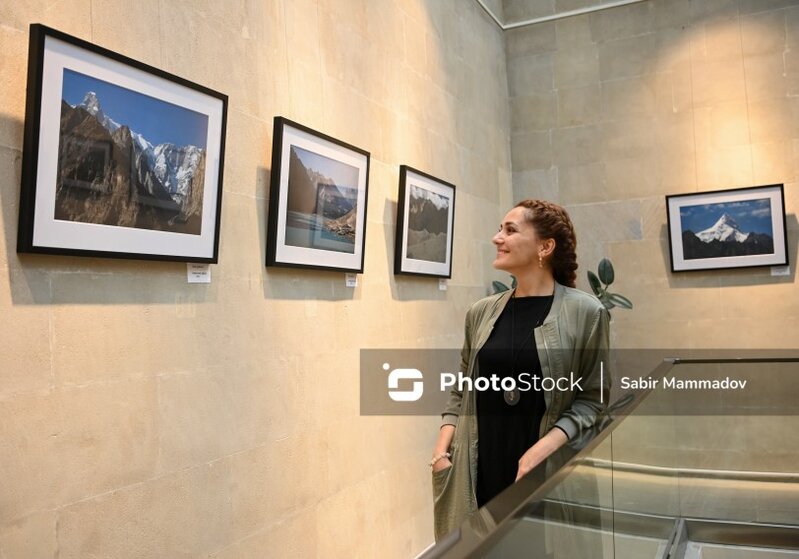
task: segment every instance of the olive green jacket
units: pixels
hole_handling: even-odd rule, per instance
[[[597,298],[579,290],[556,283],[552,306],[542,325],[533,330],[543,378],[569,377],[572,371],[575,378],[580,378],[582,391],[544,391],[546,410],[539,427],[540,438],[556,426],[573,439],[595,424],[605,409],[610,387],[608,371],[604,371],[609,351],[609,315]],[[475,491],[477,471],[478,434],[476,413],[476,391],[459,392],[455,386],[442,415],[443,425],[454,425],[456,429],[450,450],[452,466],[433,473],[435,535],[437,541],[461,524],[466,518],[477,510]],[[488,339],[494,324],[513,293],[508,291],[479,300],[468,310],[465,322],[465,338],[461,356],[461,371],[470,378],[478,378],[477,353]]]

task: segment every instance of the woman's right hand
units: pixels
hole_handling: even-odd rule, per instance
[[[452,462],[450,461],[448,456],[444,456],[445,453],[450,451],[455,431],[455,426],[450,424],[445,424],[440,428],[437,442],[432,455],[432,459],[441,456],[432,466],[432,472],[435,473],[440,471],[452,465]]]
[[[452,466],[452,462],[448,458],[444,457],[437,461],[434,465],[432,469],[433,473],[441,471],[447,468]]]

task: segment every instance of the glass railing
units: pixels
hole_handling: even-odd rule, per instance
[[[545,559],[562,558],[640,559],[645,558],[799,558],[799,358],[784,356],[732,358],[718,356],[667,360],[645,375],[629,373],[641,365],[617,362],[610,417],[591,434],[564,447],[524,479],[511,486],[421,557],[425,559],[467,557]],[[554,472],[542,482],[543,472]],[[632,380],[646,381],[631,387]]]

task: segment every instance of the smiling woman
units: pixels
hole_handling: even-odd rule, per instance
[[[513,379],[494,390],[462,390],[456,386],[451,390],[432,460],[436,540],[442,537],[514,482],[532,471],[549,455],[595,423],[604,410],[609,384],[600,371],[608,351],[608,313],[596,297],[575,289],[576,241],[573,225],[566,211],[556,204],[539,200],[524,200],[506,214],[492,241],[497,249],[494,267],[512,274],[517,280],[517,288],[479,300],[467,313],[461,368],[474,381],[484,378]],[[527,375],[537,375],[553,384],[571,375],[580,379],[561,390],[546,390],[533,386],[526,390],[501,388],[507,386],[526,386],[519,381]]]

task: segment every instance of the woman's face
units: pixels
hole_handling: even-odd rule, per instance
[[[506,214],[498,231],[491,241],[496,245],[497,252],[493,265],[497,269],[512,273],[518,270],[528,270],[533,266],[538,267],[539,257],[539,252],[542,248],[542,243],[531,223],[525,219],[526,208],[521,207],[515,207]]]

